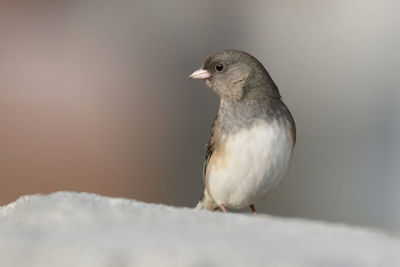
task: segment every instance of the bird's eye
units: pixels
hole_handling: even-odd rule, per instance
[[[224,69],[224,65],[220,64],[217,64],[215,67],[215,69],[219,72],[223,70]]]

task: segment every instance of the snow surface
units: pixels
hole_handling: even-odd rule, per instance
[[[37,266],[83,266],[87,267],[162,266],[274,266],[282,267],[307,266],[400,266],[400,240],[388,236],[382,233],[366,229],[299,219],[280,218],[267,215],[255,216],[248,214],[227,214],[138,202],[133,200],[105,197],[88,193],[59,192],[48,195],[35,195],[25,196],[6,206],[0,207],[0,267]]]

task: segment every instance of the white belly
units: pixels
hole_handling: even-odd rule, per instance
[[[226,138],[218,152],[213,154],[207,167],[207,184],[209,192],[214,200],[219,204],[223,203],[229,207],[236,208],[241,208],[253,204],[262,199],[272,190],[277,187],[286,174],[292,154],[293,144],[293,140],[289,129],[278,122],[268,123],[263,120],[254,124],[250,129],[242,130]]]

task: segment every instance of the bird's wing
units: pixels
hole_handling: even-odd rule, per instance
[[[207,167],[208,163],[213,153],[215,148],[215,144],[214,137],[215,127],[218,116],[217,116],[214,121],[212,127],[210,139],[207,145],[207,150],[205,160],[203,166],[203,179],[204,183],[206,179],[206,175]]]

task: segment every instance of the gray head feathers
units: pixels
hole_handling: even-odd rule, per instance
[[[238,101],[249,99],[280,98],[279,90],[264,67],[256,58],[245,52],[237,50],[222,50],[214,53],[207,57],[203,64],[202,69],[206,70],[210,73],[210,77],[206,79],[207,85],[213,88],[218,95],[223,99],[228,99]]]

